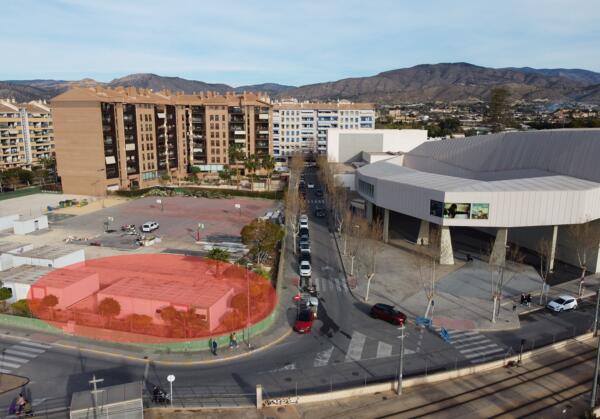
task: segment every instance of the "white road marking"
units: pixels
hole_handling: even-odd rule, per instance
[[[454,345],[454,347],[458,349],[462,348],[471,347],[475,345],[487,344],[489,342],[493,342],[485,336],[481,336],[481,339],[474,341],[473,341],[466,343],[462,343],[459,345]]]
[[[20,364],[11,363],[11,362],[0,361],[0,366],[4,367],[15,368],[19,368],[20,366]]]
[[[464,337],[469,336],[476,335],[479,333],[475,331],[454,331],[450,333],[451,338],[460,337]]]
[[[452,339],[452,336],[450,339],[452,343],[458,343],[474,341],[478,340],[487,339],[486,337],[482,335],[477,335],[479,336],[475,336],[456,339]]]
[[[38,354],[28,353],[11,349],[6,349],[4,352],[7,354],[9,354],[26,357],[31,358],[35,358],[39,355]]]
[[[468,349],[460,350],[461,353],[464,354],[471,352],[480,350],[485,349],[497,347],[499,346],[494,343],[491,343],[491,344],[473,347]]]
[[[465,354],[464,356],[467,358],[473,358],[480,357],[484,355],[488,355],[502,352],[505,350],[504,349],[499,347],[496,349],[492,349],[485,351],[475,353],[471,354]]]
[[[379,358],[390,357],[392,353],[392,345],[389,344],[385,342],[379,341],[378,344],[376,357]]]
[[[0,368],[0,373],[2,373],[7,374],[12,372],[12,370],[9,370]]]
[[[29,346],[31,346],[36,347],[44,349],[49,349],[53,347],[51,345],[43,344],[31,341],[23,341],[19,343]]]
[[[355,361],[360,360],[362,353],[366,341],[366,337],[364,334],[354,331],[346,354],[345,360],[346,362],[351,361]]]
[[[0,357],[0,360],[6,360],[16,362],[25,363],[29,361],[30,359],[21,358],[13,356],[5,355]]]
[[[321,367],[327,365],[330,359],[333,352],[334,348],[332,345],[331,347],[323,351],[317,353],[313,365],[315,367]]]
[[[44,350],[21,345],[14,345],[10,348],[15,349],[22,350],[35,353],[38,354],[44,353],[46,351]]]

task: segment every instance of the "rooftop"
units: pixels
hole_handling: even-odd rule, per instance
[[[0,271],[0,281],[5,282],[19,283],[22,284],[31,285],[35,283],[40,279],[52,271],[52,268],[27,265],[23,265],[3,271]]]
[[[43,287],[51,287],[57,289],[64,289],[84,279],[96,276],[98,274],[76,269],[71,270],[67,268],[63,268],[61,269],[53,270],[49,272],[36,283],[36,286]]]
[[[19,252],[19,256],[42,259],[54,259],[71,254],[79,250],[79,249],[72,247],[61,247],[55,246],[45,245],[20,253]]]
[[[10,242],[0,242],[0,254],[3,253],[11,252],[22,248],[28,246],[32,246],[29,244]]]

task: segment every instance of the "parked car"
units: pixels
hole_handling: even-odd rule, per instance
[[[305,277],[310,277],[312,273],[312,271],[310,262],[306,260],[301,260],[299,266],[300,276]]]
[[[307,229],[308,231],[308,220],[301,220],[299,223],[300,229]]]
[[[307,242],[301,242],[299,246],[300,252],[302,254],[306,253],[310,253],[310,244]]]
[[[151,221],[144,223],[141,227],[141,231],[144,232],[151,232],[159,228],[159,224],[157,222],[153,221]]]
[[[323,193],[322,189],[316,189],[315,194],[318,197],[323,197],[324,194]]]
[[[306,214],[302,214],[301,216],[300,214],[299,221],[301,222],[306,221],[307,223],[308,219],[308,215]]]
[[[306,294],[301,297],[301,298],[298,303],[301,308],[312,308],[313,310],[317,308],[319,304],[319,300],[317,297]]]
[[[401,312],[390,305],[381,303],[377,303],[371,307],[370,314],[372,318],[378,318],[397,325],[402,325],[406,319],[406,315]]]
[[[562,295],[546,304],[546,307],[552,311],[559,312],[576,309],[578,306],[577,300],[575,297],[568,295]]]
[[[296,320],[294,324],[294,330],[299,333],[311,333],[313,323],[316,315],[312,310],[308,309],[300,309],[298,313]]]
[[[321,218],[325,217],[326,215],[325,209],[323,207],[317,206],[315,209],[314,213],[316,217]]]

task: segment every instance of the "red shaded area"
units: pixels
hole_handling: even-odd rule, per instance
[[[270,314],[276,305],[276,293],[270,282],[263,277],[237,265],[196,257],[165,254],[144,254],[101,258],[84,262],[50,272],[32,285],[28,295],[29,306],[36,317],[68,332],[94,339],[134,343],[161,343],[206,338],[242,329],[258,322]]]

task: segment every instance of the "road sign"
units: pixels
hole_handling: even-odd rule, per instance
[[[235,205],[234,205],[236,209],[240,209],[241,208],[241,204],[236,203]]]
[[[167,376],[167,381],[171,383],[175,381],[175,375],[171,374]]]

